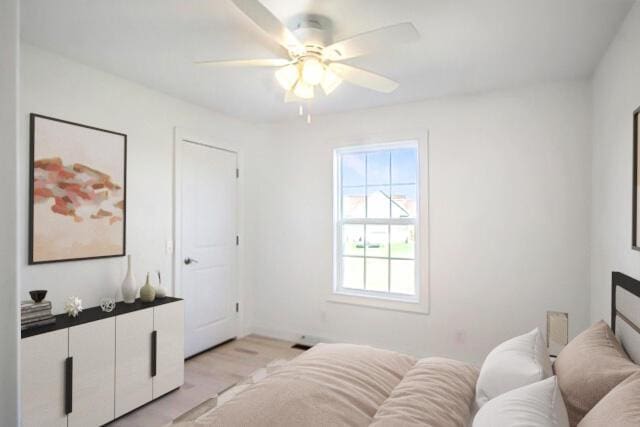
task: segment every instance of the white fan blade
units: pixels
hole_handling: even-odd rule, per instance
[[[398,24],[366,32],[335,43],[327,47],[323,51],[323,56],[325,60],[338,61],[358,57],[376,50],[387,48],[392,48],[396,44],[412,42],[420,38],[418,31],[411,22]]]
[[[392,92],[398,88],[399,83],[383,76],[358,68],[348,65],[340,63],[330,63],[329,67],[336,75],[344,80],[356,85],[384,93],[388,93]]]
[[[285,103],[300,102],[304,102],[305,100],[296,96],[293,92],[294,91],[287,91],[285,92],[284,101]]]
[[[302,50],[303,46],[293,33],[275,16],[261,3],[257,0],[232,0],[234,4],[258,26],[282,46],[289,50]]]
[[[259,59],[237,60],[217,60],[199,61],[193,62],[198,65],[202,65],[218,67],[279,67],[288,65],[291,61],[286,59],[273,58],[275,59]]]

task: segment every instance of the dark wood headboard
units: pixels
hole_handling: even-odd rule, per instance
[[[640,365],[640,281],[639,281],[619,272],[612,272],[611,318],[611,327],[632,360]]]
[[[619,317],[623,319],[640,334],[640,328],[628,319],[624,314],[619,312],[616,303],[616,290],[618,286],[630,292],[639,298],[640,298],[640,281],[626,275],[615,270],[611,275],[611,328],[615,333],[616,329],[616,317]]]
[[[639,333],[640,333],[640,327],[632,322],[622,313],[620,313],[616,304],[616,291],[617,287],[620,287],[635,295],[640,298],[640,281],[639,281],[619,272],[612,272],[612,285],[611,308],[611,328],[615,333],[616,327],[616,317],[619,317],[623,319]]]

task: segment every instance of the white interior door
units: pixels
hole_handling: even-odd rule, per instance
[[[236,336],[237,326],[236,302],[237,294],[236,268],[237,166],[237,153],[183,140],[180,147],[181,234],[180,251],[181,287],[185,305],[185,356],[188,357]]]

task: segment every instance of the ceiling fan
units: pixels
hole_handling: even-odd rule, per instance
[[[285,91],[285,102],[306,101],[314,98],[317,86],[320,86],[325,94],[329,95],[344,81],[365,88],[384,93],[391,93],[399,86],[397,82],[383,76],[341,62],[398,44],[412,42],[420,37],[412,23],[401,23],[363,33],[334,43],[331,33],[331,21],[326,17],[315,15],[302,16],[291,30],[280,21],[258,0],[231,0],[239,9],[283,48],[281,58],[220,61],[216,60],[197,61],[196,64],[213,66],[276,67],[275,77]]]

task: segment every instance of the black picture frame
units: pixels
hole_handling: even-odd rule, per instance
[[[632,249],[640,251],[640,240],[638,234],[638,212],[639,186],[640,182],[638,180],[640,176],[638,171],[639,163],[638,154],[639,156],[639,129],[640,123],[639,119],[640,113],[640,106],[633,112],[633,168],[632,199]]]
[[[28,254],[28,264],[33,265],[98,259],[120,257],[126,256],[127,206],[127,134],[69,121],[40,114],[31,113],[29,117],[30,146],[29,167],[29,189]],[[108,255],[71,258],[38,261],[34,260],[34,197],[35,151],[36,137],[35,132],[37,119],[49,120],[70,125],[107,133],[123,137],[123,197],[124,207],[122,210],[122,249],[121,253]]]

